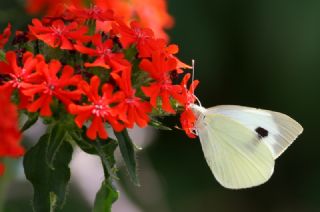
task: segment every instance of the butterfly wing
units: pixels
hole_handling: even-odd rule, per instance
[[[288,116],[284,114],[276,112],[247,107],[231,105],[222,105],[207,109],[207,113],[212,114],[221,114],[229,117],[232,119],[237,121],[242,124],[261,137],[262,142],[263,142],[268,146],[272,153],[274,158],[275,159],[280,156],[297,137],[303,130],[302,126],[297,122]]]
[[[240,123],[226,116],[218,114],[205,114],[202,121],[197,124],[197,128],[199,135],[203,151],[207,162],[215,177],[220,184],[225,187],[235,189],[246,188],[259,185],[267,181],[273,173],[274,165],[274,160],[271,152],[267,146],[259,140],[259,137],[253,132]]]

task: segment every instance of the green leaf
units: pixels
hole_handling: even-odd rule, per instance
[[[85,134],[86,130],[86,127],[83,127],[81,131],[79,130],[73,130],[68,132],[68,133],[71,137],[73,141],[75,141],[80,148],[85,152],[89,154],[100,155],[98,151],[98,147],[103,149],[104,152],[108,155],[108,154],[112,154],[113,156],[113,153],[118,144],[116,140],[109,138],[107,140],[103,140],[99,138],[96,139],[98,140],[91,140],[87,138]]]
[[[4,51],[2,50],[0,50],[0,61],[5,61],[6,59],[6,55]]]
[[[39,117],[39,114],[37,113],[29,113],[28,115],[28,119],[24,124],[20,131],[23,132],[30,128],[34,124],[36,123]]]
[[[94,19],[90,19],[89,21],[88,19],[88,26],[89,30],[88,34],[90,35],[94,35],[96,31],[96,21]]]
[[[72,156],[73,149],[69,142],[65,141],[60,128],[55,126],[50,132],[50,134],[46,134],[41,137],[38,143],[27,152],[23,161],[26,178],[32,183],[34,191],[33,202],[34,211],[39,212],[47,211],[52,212],[62,209],[65,201],[67,190],[67,186],[70,179],[70,170],[69,166]],[[58,141],[60,137],[63,141]],[[57,132],[57,135],[52,134]],[[54,144],[55,141],[58,144]]]
[[[139,180],[137,174],[136,164],[135,151],[135,147],[126,129],[121,132],[114,132],[118,140],[121,153],[127,168],[129,175],[131,179],[135,185],[139,186]]]
[[[113,184],[109,181],[105,180],[106,181],[102,182],[101,187],[98,192],[95,199],[93,212],[111,212],[111,208],[113,203],[117,200],[119,195],[118,193],[112,185]]]
[[[95,147],[95,141],[92,141],[86,138],[84,134],[86,130],[84,126],[82,133],[77,130],[76,132],[75,130],[68,133],[71,137],[72,140],[85,152],[89,154],[91,154],[98,155],[97,151]]]
[[[47,143],[46,154],[46,161],[49,167],[53,169],[54,169],[54,162],[56,158],[56,156],[62,144],[66,142],[66,137],[67,131],[66,126],[65,126],[62,124],[55,124],[50,131],[49,136]]]
[[[116,176],[116,170],[115,165],[114,152],[118,145],[118,143],[116,140],[109,138],[105,140],[98,138],[94,141],[91,140],[87,138],[85,134],[87,128],[83,127],[81,131],[70,131],[69,134],[71,136],[72,140],[76,142],[79,147],[86,153],[96,155],[100,157],[104,168],[105,170],[105,174],[106,178],[110,176],[111,176],[116,179],[118,179]]]
[[[125,58],[130,61],[134,60],[138,52],[135,46],[133,45],[129,47],[130,48],[125,49],[124,54],[125,54]]]
[[[115,162],[114,153],[119,143],[116,140],[109,138],[106,140],[102,140],[98,138],[94,141],[87,138],[85,134],[86,129],[85,127],[81,130],[71,131],[68,133],[71,137],[73,141],[75,141],[82,150],[90,154],[98,155],[101,160],[104,172],[105,177],[105,181],[102,183],[101,187],[96,196],[93,212],[106,212],[111,211],[112,204],[118,199],[118,193],[112,185],[112,180],[116,178],[116,174],[117,170],[115,166]]]

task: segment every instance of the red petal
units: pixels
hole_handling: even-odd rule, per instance
[[[11,33],[11,24],[9,23],[7,27],[4,30],[2,34],[0,34],[0,49],[3,49],[5,45],[8,41],[10,37]]]
[[[160,93],[162,101],[162,106],[163,110],[169,113],[173,113],[174,114],[176,113],[173,109],[171,105],[169,95],[167,91],[164,91]]]
[[[141,113],[142,112],[137,109],[134,109],[133,111],[134,113],[135,121],[138,125],[138,126],[142,128],[146,127],[149,121],[148,115],[147,117],[146,115]]]
[[[91,115],[92,115],[91,111],[87,111],[89,112],[84,112],[79,114],[75,119],[75,122],[79,128],[83,128],[82,127],[85,121],[86,123],[87,119],[88,121]]]
[[[156,107],[157,105],[157,99],[159,95],[160,91],[160,86],[162,86],[156,83],[155,83],[153,84],[152,84],[148,87],[141,87],[142,90],[146,96],[150,97],[150,102],[153,107]]]
[[[72,42],[65,37],[63,36],[61,36],[61,43],[60,48],[64,50],[74,50],[74,46],[73,46]]]
[[[6,53],[6,60],[9,65],[10,65],[12,69],[15,74],[21,74],[19,73],[21,69],[18,67],[17,62],[17,56],[15,52],[11,51],[10,51]]]
[[[107,64],[106,63],[104,59],[105,58],[99,57],[101,58],[97,58],[93,63],[86,63],[84,64],[86,68],[87,67],[101,67],[106,69],[110,69],[110,66]]]
[[[177,54],[179,52],[179,48],[178,45],[173,44],[169,45],[166,49],[166,51],[170,54]]]
[[[100,117],[94,117],[92,123],[88,129],[86,134],[90,139],[95,140],[97,136],[98,133],[99,135],[99,137],[103,139],[107,139],[108,137],[107,133],[104,127],[104,125]]]
[[[60,70],[62,66],[62,64],[57,60],[51,60],[48,67],[49,69],[49,76],[48,74],[49,79],[52,77],[56,77],[57,74]]]
[[[61,78],[60,76],[59,82],[60,86],[64,86],[74,84],[70,80],[70,78],[71,80],[74,72],[74,71],[73,67],[72,67],[68,65],[64,66],[64,67],[62,71]]]
[[[83,54],[87,54],[91,56],[95,56],[97,55],[97,51],[93,49],[87,47],[82,44],[83,43],[77,42],[78,43],[74,45],[74,48],[78,51]]]
[[[100,83],[100,80],[98,76],[93,76],[90,81],[90,94],[92,94],[87,96],[91,99],[91,101],[95,102],[99,99],[99,95],[98,91]]]
[[[141,69],[149,73],[153,73],[154,72],[154,68],[152,62],[147,59],[143,59],[140,64],[139,67]]]

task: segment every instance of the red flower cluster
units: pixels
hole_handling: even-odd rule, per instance
[[[97,76],[93,76],[90,81],[90,85],[84,81],[80,85],[84,93],[88,99],[88,104],[79,105],[71,104],[69,108],[71,113],[77,115],[75,119],[76,124],[81,128],[85,122],[91,118],[92,120],[91,126],[87,129],[87,135],[89,138],[94,140],[98,134],[100,138],[107,139],[108,135],[105,129],[104,123],[107,121],[116,131],[122,131],[124,126],[120,124],[117,118],[117,112],[110,105],[120,102],[123,98],[120,92],[114,92],[114,87],[107,83],[102,86],[102,95],[99,95],[100,80]]]
[[[92,38],[92,43],[95,47],[94,49],[86,47],[82,43],[78,42],[75,46],[75,49],[79,51],[80,53],[90,55],[88,56],[94,57],[94,61],[91,63],[87,63],[83,64],[87,67],[101,67],[107,69],[111,68],[115,71],[119,71],[126,67],[131,65],[124,58],[124,54],[120,53],[116,53],[111,50],[114,48],[114,44],[111,38],[104,41],[103,40],[101,34],[95,34]]]
[[[157,38],[158,33],[138,22],[132,21],[128,26],[127,22],[129,18],[119,18],[123,15],[119,5],[128,4],[123,1],[98,1],[90,8],[83,7],[80,1],[71,1],[63,7],[57,7],[54,11],[41,20],[37,19],[33,20],[28,32],[20,32],[15,35],[25,37],[20,41],[34,46],[35,55],[30,52],[19,49],[7,52],[5,60],[0,62],[0,94],[17,95],[20,109],[25,109],[30,112],[39,112],[41,116],[51,117],[60,112],[59,104],[64,105],[66,112],[75,117],[74,121],[79,128],[87,127],[86,136],[94,141],[98,137],[105,139],[109,137],[105,127],[109,126],[119,132],[126,128],[131,128],[136,124],[142,128],[149,124],[151,116],[174,114],[182,111],[181,122],[183,128],[190,137],[195,137],[192,133],[195,118],[188,106],[195,101],[194,90],[199,81],[192,82],[190,90],[186,89],[190,74],[185,75],[181,83],[176,83],[180,75],[184,74],[183,69],[191,67],[181,62],[176,56],[179,50],[177,45],[168,45],[166,39]],[[139,6],[135,9],[141,17],[147,17],[147,13],[143,7],[140,0],[133,0],[132,3]],[[165,8],[163,1],[154,1],[148,0],[147,5],[158,5],[160,9]],[[4,43],[10,33],[10,27],[4,34]],[[39,6],[46,1],[37,0]],[[51,56],[48,52],[55,52]],[[37,1],[28,0],[32,3]],[[57,59],[56,54],[61,56]],[[151,4],[156,2],[160,4]]]
[[[85,8],[84,6],[87,1],[83,0],[27,0],[27,10],[31,13],[37,13],[45,10],[49,17],[56,16],[66,16],[63,18],[70,18],[69,11],[79,19],[85,20],[94,19],[98,21],[97,25],[97,29],[104,31],[109,29],[109,21],[112,20],[113,15],[111,10],[116,11],[117,17],[121,17],[126,24],[133,20],[139,20],[142,26],[150,28],[154,31],[156,35],[167,40],[168,40],[168,37],[164,30],[172,27],[173,23],[173,18],[168,14],[166,0],[92,0],[90,4],[95,5],[90,8]],[[67,4],[67,13],[65,7]]]
[[[65,4],[69,4],[79,5],[83,6],[83,1],[81,0],[26,0],[26,8],[29,13],[33,13],[32,14],[41,12],[45,10],[46,11],[48,15],[52,15],[56,13],[56,11],[63,7],[64,7]]]
[[[45,42],[50,46],[54,48],[59,47],[66,50],[73,50],[74,48],[71,40],[75,40],[83,42],[91,40],[90,39],[86,34],[88,29],[84,26],[78,27],[78,25],[75,21],[69,24],[65,24],[62,20],[57,20],[50,23],[50,27],[44,26],[42,22],[37,19],[32,20],[33,25],[29,26],[30,31],[36,38]]]
[[[67,106],[74,101],[79,100],[82,92],[78,89],[74,89],[70,90],[72,86],[76,87],[81,80],[81,75],[74,75],[74,69],[70,66],[64,66],[63,69],[60,62],[56,60],[52,60],[49,64],[42,62],[37,65],[36,72],[35,74],[39,74],[42,76],[42,80],[31,84],[26,85],[22,92],[33,100],[27,107],[29,112],[37,112],[40,108],[40,115],[45,116],[51,116],[52,114],[50,107],[50,105],[53,101],[53,96],[59,100]]]
[[[81,79],[81,75],[73,75],[73,68],[70,66],[65,66],[61,71],[61,63],[56,60],[52,60],[49,64],[45,63],[44,59],[42,55],[38,55],[34,57],[32,53],[26,52],[23,56],[23,65],[21,68],[17,63],[17,56],[15,52],[10,51],[6,53],[6,62],[0,62],[0,73],[8,79],[0,86],[0,92],[11,95],[16,88],[19,94],[20,108],[22,109],[26,108],[30,112],[37,112],[40,108],[40,115],[45,116],[51,116],[52,114],[50,107],[54,97],[60,100],[67,105],[73,100],[79,100],[81,97],[81,90],[70,90],[68,87],[77,85]],[[57,76],[59,73],[60,77]]]
[[[160,52],[155,52],[152,56],[152,60],[147,59],[143,59],[140,64],[140,68],[145,71],[149,73],[149,75],[155,80],[148,86],[142,87],[143,92],[150,98],[152,107],[157,107],[157,101],[160,96],[162,100],[162,106],[163,110],[169,113],[175,113],[175,111],[171,105],[170,98],[171,96],[179,102],[179,103],[184,104],[185,100],[184,96],[182,96],[182,86],[172,84],[172,81],[170,77],[170,72],[175,71],[177,63],[173,58],[166,58],[166,56]]]
[[[43,61],[45,59],[40,55],[34,58],[32,53],[28,52],[23,55],[23,66],[19,67],[17,63],[17,56],[15,52],[11,51],[6,53],[6,62],[0,62],[0,74],[7,77],[7,79],[0,87],[0,91],[9,95],[11,95],[16,88],[18,90],[20,103],[18,107],[22,109],[26,108],[29,100],[29,97],[25,95],[22,91],[29,83],[36,82],[41,82],[41,78],[39,74],[34,73],[36,65],[39,61]]]
[[[115,74],[112,75],[117,82],[120,88],[123,93],[123,98],[121,102],[117,106],[115,109],[118,111],[120,120],[125,123],[125,127],[132,128],[134,123],[135,123],[142,128],[146,126],[150,120],[148,116],[152,109],[149,102],[145,102],[142,98],[135,96],[137,90],[132,87],[131,78],[131,70],[127,69],[126,71],[122,72],[122,76]]]
[[[21,148],[20,141],[21,136],[18,127],[18,114],[15,105],[13,105],[10,101],[10,96],[3,94],[5,93],[0,93],[0,158],[7,157],[18,157],[24,154],[24,150],[22,146]],[[0,175],[2,175],[4,171],[4,165],[0,163]]]

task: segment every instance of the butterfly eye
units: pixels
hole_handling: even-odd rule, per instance
[[[193,128],[192,130],[191,128],[191,133],[195,135],[195,136],[199,136],[199,134],[197,130],[195,129],[197,128]]]

